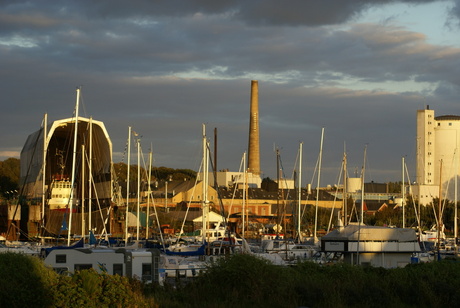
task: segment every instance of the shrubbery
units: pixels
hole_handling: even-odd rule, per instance
[[[1,253],[0,258],[0,307],[109,307],[157,307],[152,298],[144,297],[142,284],[138,281],[115,275],[99,274],[93,270],[84,270],[72,275],[59,275],[45,266],[39,258],[13,253]]]
[[[390,269],[344,265],[323,266],[310,262],[301,263],[291,267],[283,267],[272,265],[267,261],[250,255],[240,254],[219,260],[204,273],[188,283],[180,283],[175,286],[144,286],[141,282],[124,277],[99,274],[92,270],[81,271],[71,276],[57,275],[50,269],[46,268],[41,260],[23,255],[10,253],[0,254],[0,307],[218,307],[406,307],[456,307],[460,300],[460,263],[448,261],[409,265],[404,268]]]
[[[323,266],[310,262],[301,263],[291,267],[281,267],[270,264],[266,261],[249,255],[236,255],[227,259],[223,259],[189,284],[180,286],[175,289],[158,289],[154,297],[161,307],[418,307],[442,307],[457,306],[460,300],[460,263],[448,261],[409,265],[404,268],[389,269],[338,264],[330,266]]]
[[[58,275],[44,266],[42,261],[36,258],[14,253],[2,253],[0,256],[0,307],[48,307],[52,305],[53,301],[52,287],[58,279]]]

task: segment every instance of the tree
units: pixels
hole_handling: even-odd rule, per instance
[[[196,172],[190,169],[176,169],[165,167],[153,167],[151,171],[152,175],[152,181],[158,181],[181,180],[192,180],[196,178]]]
[[[375,220],[374,225],[378,225],[382,226],[387,225],[397,225],[400,221],[400,212],[399,210],[394,208],[394,205],[390,204],[384,208],[376,213],[375,216]]]
[[[400,193],[401,191],[402,181],[398,181],[400,182],[389,182],[387,183],[387,187],[388,193]]]
[[[276,191],[278,190],[278,186],[276,182],[270,178],[268,177],[267,177],[263,179],[261,184],[261,188],[267,191]]]
[[[20,167],[20,160],[16,158],[9,158],[4,161],[0,161],[0,192],[4,197],[8,195],[7,192],[18,191],[19,187]]]

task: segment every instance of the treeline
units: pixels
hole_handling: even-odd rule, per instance
[[[0,307],[179,307],[358,307],[456,307],[460,299],[460,263],[453,260],[409,265],[404,268],[389,269],[338,264],[327,266],[321,266],[312,262],[306,262],[290,267],[284,267],[273,265],[267,261],[247,254],[237,254],[219,260],[209,267],[207,271],[188,283],[178,280],[174,286],[144,285],[140,282],[123,277],[97,273],[93,270],[85,270],[70,276],[60,276],[47,267],[38,258],[12,253],[0,254]]]
[[[0,195],[5,198],[12,197],[13,193],[17,196],[19,192],[20,164],[20,160],[16,158],[9,158],[3,161],[0,161]],[[196,179],[197,173],[190,169],[177,169],[165,167],[152,167],[151,172],[151,179],[152,183],[174,180],[192,180]],[[121,183],[125,183],[127,176],[127,164],[119,162],[113,165],[117,180]],[[137,178],[138,174],[137,165],[130,165],[130,179],[133,184],[137,186]],[[141,175],[144,183],[146,183],[147,173],[145,169],[141,167]]]
[[[12,196],[13,192],[17,192],[19,189],[20,165],[20,160],[16,158],[9,158],[3,161],[0,161],[0,193],[2,197],[8,198]]]
[[[151,172],[151,179],[152,183],[157,182],[165,181],[178,180],[194,180],[198,174],[196,172],[190,169],[177,169],[165,167],[152,167]],[[119,163],[114,163],[114,168],[116,177],[119,182],[126,182],[127,174],[127,164],[121,162]],[[137,182],[138,172],[138,165],[130,165],[130,178],[131,182]],[[147,179],[148,173],[147,175],[146,169],[141,167],[141,176],[144,180]]]

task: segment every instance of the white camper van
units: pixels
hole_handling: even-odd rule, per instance
[[[76,248],[74,249],[60,249],[52,250],[44,260],[45,264],[51,267],[58,273],[73,273],[76,271],[87,269],[93,269],[100,273],[106,273],[112,275],[118,274],[119,275],[138,279],[142,281],[160,283],[159,278],[159,267],[160,251],[156,249],[137,250],[102,248]]]

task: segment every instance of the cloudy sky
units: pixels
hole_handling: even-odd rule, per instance
[[[414,180],[416,111],[429,105],[436,115],[460,114],[460,38],[459,31],[460,1],[323,0],[295,1],[260,0],[220,1],[211,0],[127,1],[110,0],[40,1],[0,0],[0,160],[19,156],[28,135],[39,128],[46,112],[50,121],[71,117],[74,110],[77,86],[83,87],[80,115],[104,122],[112,141],[114,162],[127,162],[125,151],[129,125],[140,135],[144,155],[153,147],[154,165],[198,170],[201,158],[201,124],[205,122],[209,138],[213,140],[214,127],[218,132],[218,168],[238,171],[243,153],[247,152],[251,79],[259,81],[261,167],[264,177],[276,178],[275,148],[280,149],[283,171],[290,178],[296,163],[299,143],[303,142],[303,183],[316,182],[313,176],[319,153],[322,127],[325,131],[320,185],[337,184],[344,148],[348,154],[350,176],[362,168],[366,147],[366,180],[377,182],[401,180],[401,159],[403,155]]]

